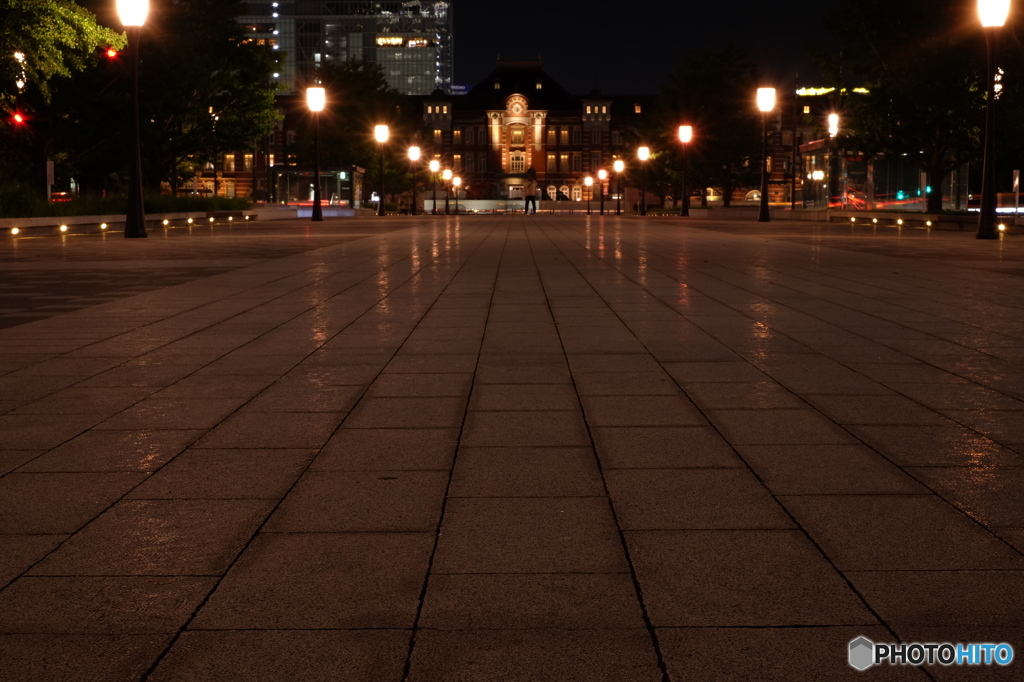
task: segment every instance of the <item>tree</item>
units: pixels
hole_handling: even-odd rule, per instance
[[[841,65],[836,81],[837,87],[863,86],[870,92],[851,101],[851,139],[868,154],[904,155],[917,160],[935,191],[929,193],[927,211],[936,213],[942,209],[942,181],[952,170],[980,156],[986,89],[984,46],[974,3],[945,0],[909,0],[899,3],[876,0],[842,0],[829,15],[829,27],[843,42]],[[1004,51],[999,61],[1019,84],[1023,64],[1018,51]],[[1014,97],[1000,101],[1000,109],[1021,107],[1018,87],[1012,87],[1006,91]],[[1014,41],[1021,22],[1019,14],[1005,30]],[[1009,122],[1020,117],[1004,117]]]
[[[676,137],[678,125],[687,124],[694,126],[694,138],[688,154],[687,181],[689,186],[703,188],[710,186],[721,189],[724,206],[729,206],[733,189],[750,185],[756,179],[760,149],[760,123],[754,100],[757,84],[756,71],[741,48],[730,45],[720,51],[693,52],[685,55],[661,90],[658,109],[648,124],[653,139],[659,139],[659,146],[664,152],[657,155],[657,161],[665,166],[673,181],[678,183],[682,166],[682,150]],[[702,202],[707,202],[702,189]]]
[[[66,77],[87,67],[91,56],[101,47],[122,47],[126,43],[123,35],[97,24],[95,16],[83,7],[66,0],[0,0],[0,79],[0,95],[7,106],[27,88],[34,88],[47,100],[50,93],[50,81],[57,77]]]

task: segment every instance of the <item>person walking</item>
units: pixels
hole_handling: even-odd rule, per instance
[[[533,213],[536,214],[537,210],[537,197],[538,185],[534,174],[530,174],[527,179],[527,182],[525,190],[525,214],[529,214],[531,205],[533,206]]]

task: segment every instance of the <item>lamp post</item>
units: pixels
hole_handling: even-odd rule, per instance
[[[762,153],[761,176],[760,204],[758,222],[770,222],[770,215],[768,201],[768,169],[767,164],[768,148],[767,121],[768,113],[775,108],[775,88],[758,88],[757,93],[757,105],[762,114]]]
[[[384,146],[389,138],[389,127],[386,125],[375,125],[375,138],[379,145],[379,199],[377,216],[385,216],[384,197]]]
[[[680,217],[689,217],[689,196],[687,191],[686,178],[686,171],[688,160],[688,148],[692,138],[693,130],[692,126],[684,125],[679,127],[678,132],[679,138],[682,145],[683,155],[683,165],[681,175],[681,200]]]
[[[462,178],[457,176],[452,178],[452,185],[454,186],[455,200],[455,215],[458,215],[459,207],[458,200],[459,202],[459,188],[462,182]]]
[[[429,169],[432,176],[432,212],[435,216],[438,213],[436,191],[437,179],[437,175],[440,169],[440,164],[438,160],[434,159],[429,162]]]
[[[141,174],[141,142],[139,100],[139,45],[142,27],[147,17],[149,9],[149,0],[117,0],[117,11],[128,36],[129,56],[132,66],[132,119],[133,123],[132,154],[129,170],[129,189],[124,236],[128,238],[144,238],[148,236],[145,227],[145,214]]]
[[[314,117],[314,175],[313,204],[311,220],[317,222],[323,221],[321,201],[321,186],[320,176],[321,172],[319,144],[320,130],[320,112],[324,109],[326,101],[326,93],[324,87],[309,87],[306,92],[308,106]]]
[[[600,169],[598,172],[600,203],[599,201],[600,208],[599,212],[603,217],[604,213],[604,194],[605,182],[608,176],[608,172],[604,169]]]
[[[445,201],[445,215],[449,215],[449,206],[450,184],[453,174],[450,169],[445,169],[442,174],[442,177],[445,182],[445,190],[446,194]]]
[[[592,188],[594,181],[592,177],[588,176],[584,178],[584,183],[588,190],[587,207],[587,214],[591,216],[591,210]]]
[[[642,146],[637,149],[638,158],[641,163],[640,216],[647,216],[646,197],[646,163],[650,157],[650,149],[646,146]]]
[[[1010,0],[978,0],[977,7],[981,24],[985,33],[987,53],[987,62],[986,82],[987,88],[982,178],[981,205],[976,239],[997,239],[998,235],[995,226],[995,217],[997,206],[994,178],[994,101],[996,97],[996,47],[998,31],[1005,23],[1010,7]]]
[[[616,209],[616,215],[621,215],[622,182],[622,178],[621,175],[624,170],[624,162],[621,158],[614,161],[613,167],[616,174],[617,182]]]
[[[410,161],[412,180],[412,198],[410,210],[410,215],[416,215],[416,188],[417,184],[416,173],[417,162],[419,161],[422,152],[418,146],[410,146],[408,153],[408,156]]]

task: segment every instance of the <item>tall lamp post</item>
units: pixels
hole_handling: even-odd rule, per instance
[[[650,157],[650,149],[646,146],[642,146],[637,149],[638,158],[641,163],[641,176],[640,199],[640,216],[647,216],[646,195],[646,163]]]
[[[591,216],[591,210],[592,188],[594,183],[594,179],[588,175],[584,180],[584,183],[587,188],[588,192],[587,205],[587,214]]]
[[[428,166],[432,177],[432,213],[436,216],[438,213],[436,192],[437,178],[440,168],[440,164],[438,160],[435,159],[430,161]]]
[[[442,177],[445,183],[445,190],[446,194],[445,201],[445,215],[449,215],[449,208],[450,182],[453,176],[453,172],[449,169],[445,169],[442,174]]]
[[[455,199],[455,215],[458,215],[459,207],[459,189],[461,185],[462,181],[461,177],[456,176],[452,178],[451,182],[454,187]]]
[[[768,168],[767,164],[768,150],[767,120],[768,114],[775,108],[775,88],[758,88],[757,93],[757,104],[762,116],[762,153],[761,176],[760,204],[758,222],[767,222],[771,220],[768,201]]]
[[[603,217],[604,211],[605,182],[608,176],[608,172],[604,169],[600,169],[597,174],[598,174],[600,197],[600,208],[599,212]]]
[[[139,100],[139,45],[142,27],[148,15],[149,7],[149,0],[117,0],[117,10],[122,24],[127,31],[129,50],[129,58],[132,64],[132,118],[133,122],[132,155],[129,171],[129,191],[124,236],[128,238],[144,238],[148,236],[145,227],[145,216],[141,174],[141,142]]]
[[[692,140],[693,130],[692,126],[684,125],[679,127],[678,132],[679,138],[682,145],[683,155],[683,165],[681,175],[681,200],[680,217],[689,217],[689,195],[687,190],[686,177],[686,171],[688,163],[688,152],[689,144]]]
[[[616,215],[621,215],[622,183],[622,175],[625,165],[623,159],[618,159],[614,161],[613,167],[616,174],[617,181],[616,208]]]
[[[320,177],[321,173],[320,158],[320,113],[324,109],[326,101],[326,93],[324,87],[310,87],[306,90],[308,106],[314,117],[314,175],[313,204],[311,220],[317,222],[323,221],[323,216],[321,202],[321,182]]]
[[[417,163],[419,160],[422,152],[418,146],[409,146],[408,156],[410,161],[412,180],[412,198],[410,210],[410,215],[416,215],[417,204],[416,199],[416,195],[417,181],[416,177]]]
[[[377,216],[385,216],[384,195],[384,146],[389,138],[389,127],[386,125],[375,125],[375,138],[379,145],[379,199]]]
[[[998,31],[1005,23],[1010,7],[1010,0],[978,0],[977,7],[981,24],[986,37],[987,61],[986,84],[987,88],[982,179],[982,191],[980,212],[976,239],[997,239],[998,235],[995,226],[995,217],[997,206],[994,177],[994,101],[996,97],[996,47]]]

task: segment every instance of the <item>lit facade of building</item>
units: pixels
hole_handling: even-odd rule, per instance
[[[410,0],[388,1],[344,0],[248,0],[247,13],[237,18],[253,40],[273,46],[280,56],[280,65],[276,77],[281,93],[296,92],[312,82],[317,69],[325,63],[364,60],[378,64],[383,68],[390,86],[407,95],[425,95],[440,90],[450,92],[452,81],[452,0]]]
[[[586,200],[592,190],[597,199],[598,185],[589,190],[583,181],[589,176],[595,179],[600,168],[611,172],[615,158],[625,158],[629,164],[633,153],[636,124],[651,101],[649,97],[607,97],[595,92],[588,96],[572,96],[543,70],[540,61],[520,62],[499,61],[496,70],[464,96],[453,97],[437,94],[423,99],[423,129],[420,142],[428,159],[435,158],[462,178],[468,199],[522,199],[531,168],[543,200]],[[605,185],[606,194],[615,189],[613,176]]]

